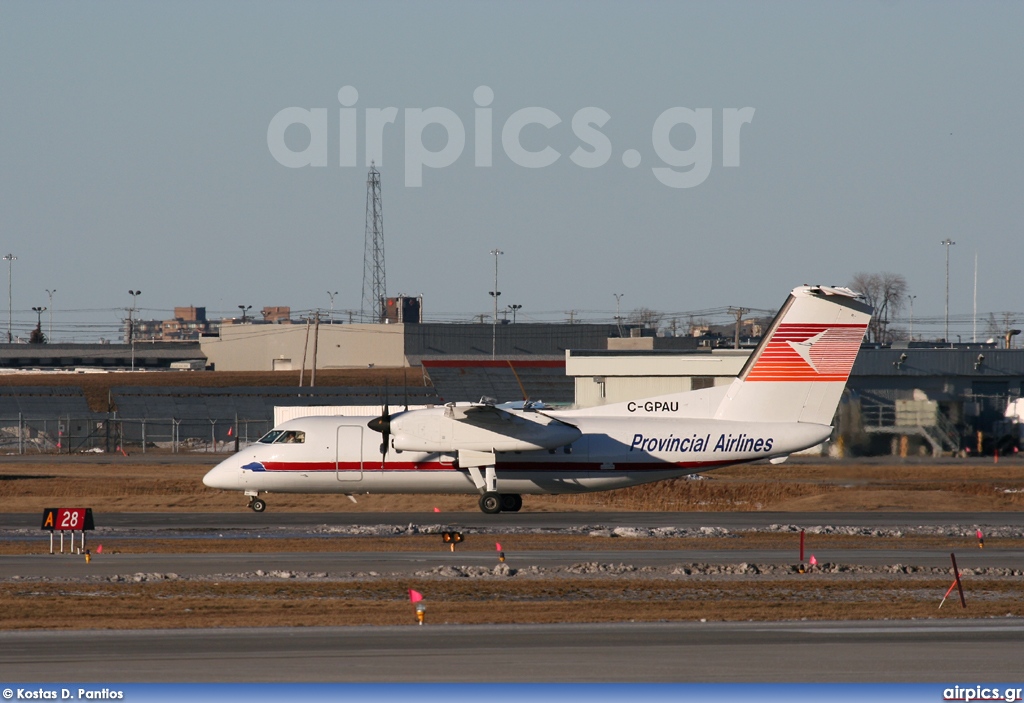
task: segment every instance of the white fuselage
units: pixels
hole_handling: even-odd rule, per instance
[[[497,492],[523,494],[558,494],[606,490],[686,475],[727,465],[785,456],[827,440],[832,428],[826,425],[798,423],[745,422],[669,417],[574,416],[571,411],[556,415],[579,429],[573,442],[550,449],[494,452],[494,468]],[[480,493],[469,469],[459,467],[459,451],[422,451],[394,449],[394,437],[385,457],[381,451],[382,434],[367,427],[373,416],[359,417],[308,417],[289,421],[274,429],[302,435],[302,443],[255,443],[220,463],[205,476],[204,484],[216,488],[249,492],[326,493]],[[531,413],[508,411],[529,422]]]

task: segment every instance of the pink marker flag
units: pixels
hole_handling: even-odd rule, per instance
[[[412,603],[416,603],[422,601],[424,597],[421,593],[415,590],[409,589],[409,598]]]
[[[500,552],[502,551],[502,547],[501,544],[496,542],[496,551]]]
[[[433,512],[437,513],[441,512],[439,508],[438,507],[434,507],[433,510]]]
[[[983,534],[981,530],[979,528],[977,531],[977,537],[978,539],[982,539],[983,538]]]
[[[810,556],[809,563],[811,565],[817,565],[817,561],[815,556],[813,554]]]
[[[101,543],[97,547],[96,552],[99,553],[97,554],[102,553],[103,548]]]

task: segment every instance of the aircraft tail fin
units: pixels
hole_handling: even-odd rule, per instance
[[[714,414],[715,419],[750,421],[803,422],[826,425],[831,423],[866,330],[872,311],[851,289],[820,286],[802,286],[794,289],[757,347],[733,382]]]

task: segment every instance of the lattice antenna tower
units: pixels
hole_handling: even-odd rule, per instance
[[[361,319],[366,320],[368,315],[371,322],[379,323],[384,320],[384,302],[386,294],[386,282],[380,174],[372,161],[367,183],[365,239],[362,294]]]

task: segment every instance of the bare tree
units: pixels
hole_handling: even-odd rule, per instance
[[[1001,330],[999,325],[996,320],[994,313],[989,313],[986,323],[986,328],[985,335],[991,338],[998,338],[1001,334]]]
[[[632,324],[637,324],[649,329],[657,329],[663,317],[662,313],[657,312],[645,307],[641,307],[632,311],[627,318],[627,321]]]
[[[879,274],[858,273],[852,279],[850,287],[861,293],[874,309],[874,314],[868,326],[869,341],[890,344],[894,337],[888,332],[890,317],[895,318],[899,315],[907,299],[908,285],[902,274],[884,272]]]

